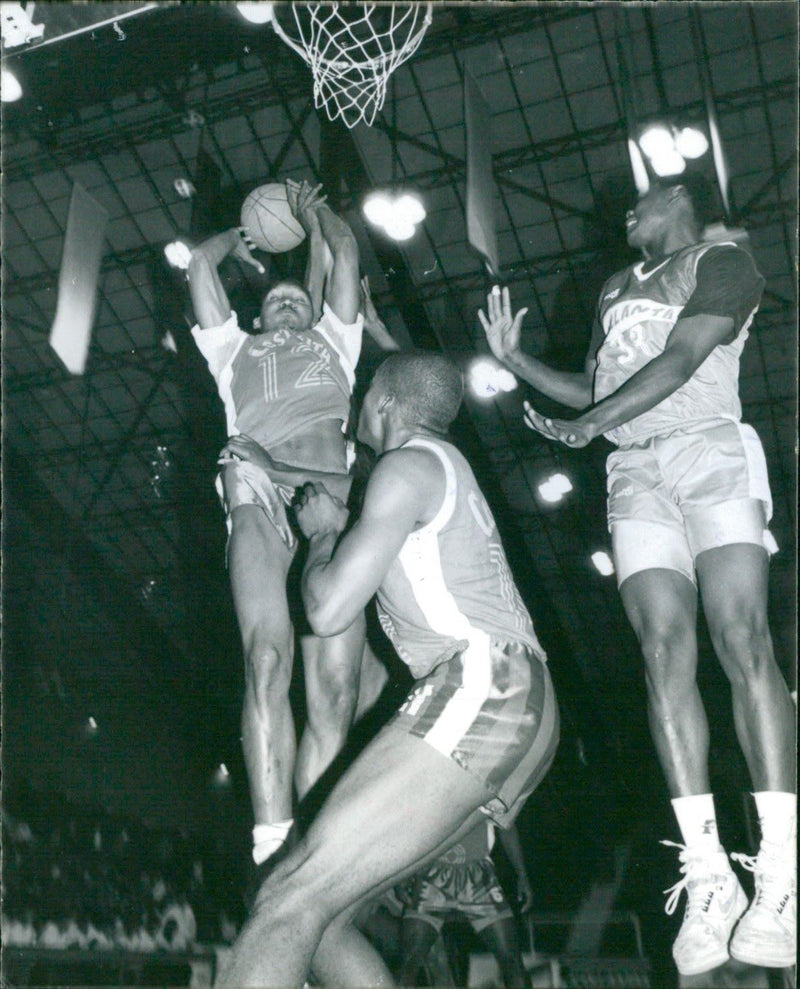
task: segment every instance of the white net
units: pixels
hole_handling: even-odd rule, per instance
[[[312,73],[315,107],[324,107],[330,120],[341,119],[350,129],[360,122],[371,125],[385,101],[388,78],[395,69],[412,55],[419,45],[432,17],[432,3],[383,4],[379,3],[321,3],[293,4],[285,5],[291,8],[294,20],[292,36],[279,22],[273,8],[272,24],[277,34],[309,64]]]

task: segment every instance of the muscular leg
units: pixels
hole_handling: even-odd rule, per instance
[[[498,960],[504,984],[509,989],[526,989],[531,985],[522,960],[517,924],[514,918],[507,917],[496,921],[490,926],[480,931],[479,936],[486,946]]]
[[[374,653],[368,641],[365,641],[362,660],[357,705],[354,720],[358,720],[374,706],[387,683],[389,676],[386,666]]]
[[[697,618],[697,594],[691,581],[679,572],[665,569],[648,569],[631,575],[621,585],[620,592],[626,612],[639,641],[645,664],[650,729],[661,765],[666,777],[671,797],[708,793],[710,789],[708,770],[709,733],[707,720],[696,682],[697,656],[696,622]]]
[[[398,976],[400,985],[407,986],[416,986],[419,970],[424,964],[439,932],[430,924],[416,918],[411,917],[403,919],[401,940],[402,946],[402,965]]]
[[[487,799],[484,785],[418,738],[388,729],[371,742],[337,784],[306,837],[272,873],[261,888],[254,911],[240,934],[221,984],[232,986],[286,986],[300,984],[309,970],[311,959],[326,929],[338,915],[387,882],[392,883],[448,840]]]
[[[310,635],[302,637],[301,644],[305,674],[307,713],[307,721],[298,749],[295,770],[295,782],[299,799],[303,798],[324,772],[342,749],[355,716],[359,690],[359,679],[366,632],[365,618],[362,614],[346,631],[338,635],[325,638]]]
[[[232,512],[232,528],[228,549],[228,564],[233,598],[243,644],[245,667],[245,689],[242,716],[242,742],[256,824],[285,820],[292,817],[292,775],[295,753],[295,735],[288,695],[292,664],[293,641],[286,597],[286,579],[292,556],[260,507],[242,504]]]
[[[737,735],[748,765],[755,790],[795,792],[796,751],[794,741],[794,708],[784,679],[774,659],[767,619],[767,582],[768,560],[766,551],[756,545],[741,543],[708,550],[698,555],[696,565],[705,614],[716,652],[731,684],[735,724]]]

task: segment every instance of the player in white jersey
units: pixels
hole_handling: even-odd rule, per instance
[[[310,969],[322,984],[362,986],[391,985],[391,976],[377,953],[350,922],[361,905],[423,868],[487,816],[506,827],[550,766],[558,739],[558,714],[545,656],[511,578],[493,517],[465,460],[444,437],[461,403],[463,384],[459,370],[441,354],[395,355],[381,365],[363,402],[357,436],[381,455],[368,483],[362,513],[347,532],[348,513],[343,503],[317,484],[305,486],[296,515],[309,546],[301,585],[310,623],[320,635],[335,634],[348,625],[377,591],[386,626],[399,652],[420,678],[397,715],[366,747],[337,783],[306,835],[266,879],[233,951],[230,967],[221,974],[223,986],[285,986],[302,984]]]
[[[362,337],[358,248],[351,231],[307,183],[287,183],[288,202],[309,236],[310,249],[309,285],[320,286],[323,314],[314,322],[312,297],[304,286],[290,280],[277,283],[264,296],[257,335],[240,329],[217,270],[228,255],[264,270],[236,228],[217,234],[193,250],[187,273],[197,322],[192,334],[214,377],[225,407],[229,438],[221,456],[217,486],[227,514],[229,533],[227,559],[233,597],[245,655],[245,690],[242,715],[242,739],[255,821],[253,858],[260,865],[282,845],[293,823],[292,776],[302,797],[339,752],[354,716],[358,694],[361,656],[378,664],[364,644],[364,616],[354,616],[353,626],[330,639],[302,636],[308,722],[297,747],[288,694],[295,645],[285,583],[298,544],[286,513],[296,488],[313,478],[324,477],[331,489],[346,500],[350,485],[344,433]],[[385,329],[376,328],[381,346],[387,346]]]
[[[480,317],[495,356],[544,394],[583,413],[571,422],[542,417],[526,403],[526,423],[548,438],[579,448],[601,433],[618,446],[608,459],[609,520],[621,597],[645,658],[650,726],[683,839],[680,855],[682,878],[671,891],[666,910],[671,914],[684,887],[689,901],[673,954],[681,974],[699,974],[723,963],[729,955],[751,964],[779,967],[794,964],[796,947],[796,824],[794,710],[787,687],[775,661],[767,620],[768,555],[775,545],[767,529],[771,506],[764,456],[755,431],[740,422],[737,363],[764,284],[748,253],[734,244],[703,244],[692,200],[684,185],[653,187],[626,216],[628,243],[642,251],[645,260],[613,276],[603,288],[584,373],[557,372],[519,350],[522,310],[513,316],[507,290],[493,293]],[[719,841],[708,767],[709,728],[696,680],[698,587],[717,656],[731,684],[736,732],[751,775],[762,836],[757,858],[734,854],[755,876],[755,895],[750,907]]]

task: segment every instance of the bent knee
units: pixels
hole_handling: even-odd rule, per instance
[[[254,640],[245,647],[245,681],[246,691],[258,698],[264,698],[279,692],[284,693],[288,692],[291,675],[291,653],[288,647],[283,648],[273,643]]]
[[[313,724],[342,725],[349,727],[356,708],[358,696],[358,679],[351,674],[336,676],[328,674],[317,678],[314,689],[307,690],[307,710],[309,722]]]
[[[718,626],[714,631],[714,643],[730,675],[746,679],[760,675],[772,662],[771,639],[765,616],[734,616]]]

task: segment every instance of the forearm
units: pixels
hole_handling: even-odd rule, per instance
[[[615,392],[595,405],[581,417],[580,421],[592,427],[596,434],[604,433],[648,411],[683,385],[690,377],[693,369],[687,362],[686,356],[678,351],[665,351],[646,365],[629,379]]]
[[[581,410],[587,408],[592,402],[592,383],[586,372],[564,372],[549,367],[539,360],[520,351],[505,355],[504,363],[514,374],[533,386],[536,390],[570,408]]]
[[[191,273],[191,264],[198,261],[203,262],[216,268],[235,248],[239,242],[241,236],[237,228],[231,228],[210,237],[192,250],[192,261],[189,269]]]
[[[309,235],[309,248],[305,279],[305,283],[312,302],[314,324],[318,321],[322,313],[323,294],[326,274],[325,256],[327,247],[318,223],[311,228]]]
[[[301,581],[301,591],[308,621],[315,633],[322,636],[331,635],[348,627],[357,613],[356,609],[349,618],[351,609],[345,595],[338,601],[335,595],[335,584],[330,565],[340,534],[335,531],[326,531],[310,537],[306,561]]]
[[[320,225],[322,236],[336,259],[340,252],[355,249],[357,254],[357,247],[355,238],[349,225],[326,204],[324,203],[316,208],[316,214]]]
[[[364,329],[380,348],[384,351],[398,351],[402,349],[399,344],[389,332],[384,323],[379,319],[367,322],[365,319]]]

